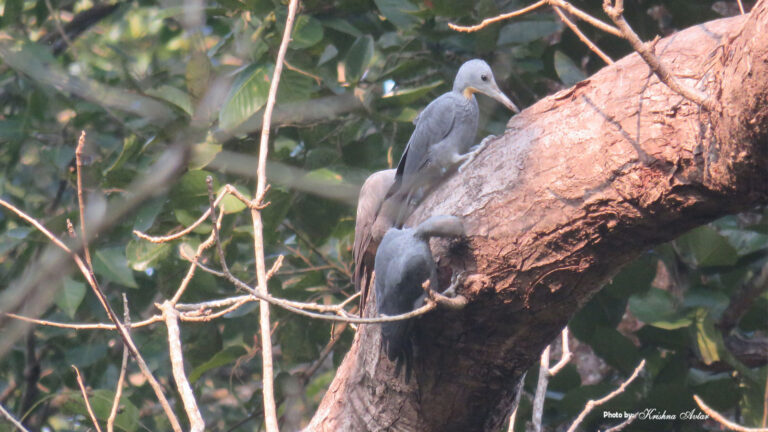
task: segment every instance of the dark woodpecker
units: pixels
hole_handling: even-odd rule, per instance
[[[453,216],[438,215],[431,217],[414,228],[397,229],[393,227],[387,231],[382,240],[375,257],[375,287],[377,311],[379,316],[391,316],[406,313],[422,305],[425,297],[422,285],[425,281],[430,280],[430,287],[436,290],[438,286],[436,266],[429,245],[429,238],[434,237],[458,237],[464,235],[464,228],[460,219]],[[411,329],[413,324],[413,319],[390,322],[381,324],[382,345],[390,361],[397,361],[396,375],[399,375],[402,365],[406,365],[406,381],[409,380],[412,355]]]
[[[477,131],[479,110],[474,93],[482,93],[495,99],[516,113],[519,111],[512,101],[499,89],[489,65],[484,60],[474,59],[463,64],[457,73],[452,90],[440,96],[428,105],[417,118],[415,129],[398,164],[395,182],[387,193],[387,199],[397,194],[404,198],[399,199],[405,204],[397,218],[396,226],[401,226],[409,211],[409,206],[423,198],[452,168],[472,157],[468,150],[473,146]]]
[[[394,218],[386,216],[392,212],[382,206],[386,194],[394,182],[396,169],[389,169],[376,172],[368,177],[360,190],[358,200],[353,249],[353,256],[355,264],[353,280],[356,291],[360,291],[359,313],[362,318],[374,267],[374,260],[378,246],[386,231],[394,225]]]

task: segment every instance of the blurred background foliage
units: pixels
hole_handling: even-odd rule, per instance
[[[66,219],[78,220],[74,178],[74,147],[80,130],[88,131],[86,187],[91,202],[130,195],[130,181],[143,175],[169,145],[180,141],[192,147],[192,157],[182,177],[92,242],[96,273],[117,310],[126,292],[134,322],[156,313],[153,303],[171,296],[188,268],[181,254],[196,247],[211,231],[206,224],[180,240],[159,246],[136,238],[133,229],[159,235],[175,231],[195,220],[207,207],[205,177],[212,174],[218,188],[229,182],[252,195],[261,115],[286,14],[286,4],[278,0],[132,0],[112,4],[95,0],[5,0],[0,6],[0,194],[40,220],[56,234],[66,236]],[[337,303],[354,292],[349,280],[357,188],[369,173],[396,165],[420,108],[449,88],[458,65],[471,58],[482,57],[492,65],[498,84],[522,108],[599,70],[604,65],[547,8],[470,34],[452,32],[447,23],[468,24],[527,5],[517,0],[310,0],[302,2],[280,87],[269,156],[270,205],[264,214],[268,266],[282,253],[287,260],[269,287],[274,296]],[[693,408],[692,393],[748,425],[764,424],[765,359],[768,300],[763,286],[754,287],[768,254],[768,218],[762,208],[752,213],[725,218],[654,249],[621,271],[570,323],[577,357],[552,381],[545,406],[545,426],[555,428],[571,421],[588,399],[605,394],[629,374],[642,357],[648,361],[645,374],[605,409],[635,411],[650,407],[675,412]],[[0,360],[0,401],[34,430],[85,430],[89,424],[70,364],[78,365],[93,392],[92,401],[99,419],[107,418],[123,351],[115,333],[36,327]],[[210,430],[252,430],[261,424],[260,353],[255,305],[212,322],[182,325],[186,367]],[[352,331],[273,309],[279,413],[285,430],[293,430],[312,415],[352,340]],[[626,4],[626,18],[645,40],[739,11],[734,1],[640,0]],[[0,293],[31,268],[47,243],[43,236],[8,212],[0,212]],[[54,321],[83,323],[106,322],[105,314],[79,274],[55,280],[55,298],[42,317]],[[132,364],[116,427],[125,431],[169,429],[149,387]],[[250,219],[241,204],[230,201],[222,230],[226,256],[235,275],[255,284]],[[173,396],[164,326],[159,324],[132,332],[143,354]],[[198,271],[182,301],[191,302],[237,294],[230,284]],[[503,133],[509,112],[480,95],[480,136]],[[626,43],[581,24],[583,31],[615,60],[630,52]],[[701,430],[702,422],[665,422],[663,430]],[[530,400],[524,396],[517,418],[519,431],[530,418]],[[576,1],[572,4],[601,18],[600,1]],[[588,418],[587,431],[611,423],[596,412]],[[658,430],[659,423],[637,422],[627,430]],[[525,389],[533,394],[537,367],[531,370]]]

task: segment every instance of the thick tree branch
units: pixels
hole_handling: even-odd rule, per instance
[[[490,144],[463,173],[450,177],[423,202],[406,223],[411,226],[436,213],[462,216],[469,237],[463,247],[443,240],[432,242],[443,286],[454,270],[470,274],[459,293],[469,300],[465,308],[455,311],[441,309],[415,320],[414,376],[407,384],[394,376],[394,365],[381,353],[379,327],[363,325],[308,429],[314,431],[356,431],[390,429],[408,431],[498,430],[509,415],[519,379],[573,315],[621,267],[651,247],[670,240],[692,228],[720,217],[768,203],[768,38],[768,1],[762,0],[749,15],[708,22],[658,41],[655,51],[662,62],[673,66],[680,81],[703,90],[718,104],[719,111],[709,111],[680,96],[648,72],[647,63],[636,53],[614,63],[576,86],[547,97],[512,119],[504,136]]]

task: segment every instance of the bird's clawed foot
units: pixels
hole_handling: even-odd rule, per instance
[[[495,135],[488,135],[478,144],[472,147],[469,152],[461,156],[460,160],[461,164],[458,169],[458,173],[463,173],[464,170],[487,146],[489,142],[497,138]]]
[[[456,290],[457,287],[463,284],[465,277],[465,272],[453,273],[451,280],[451,285],[444,291],[441,294],[431,289],[430,288],[429,280],[424,282],[423,287],[430,300],[441,306],[456,310],[461,309],[466,305],[468,301],[467,298],[461,295],[457,295]]]
[[[457,296],[456,289],[463,284],[466,278],[466,272],[463,271],[459,272],[455,272],[452,274],[450,286],[441,294],[446,297],[452,298]]]

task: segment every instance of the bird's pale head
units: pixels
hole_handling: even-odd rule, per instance
[[[466,62],[460,67],[454,82],[453,90],[461,93],[466,97],[470,99],[473,93],[481,93],[491,97],[502,103],[511,110],[517,113],[519,110],[511,100],[499,89],[490,66],[484,61],[480,59],[474,59]]]

